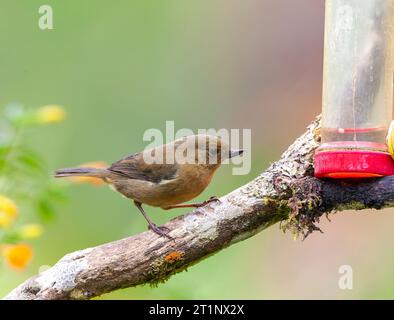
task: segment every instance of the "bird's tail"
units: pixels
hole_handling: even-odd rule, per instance
[[[60,169],[58,170],[54,173],[54,177],[58,178],[74,176],[85,176],[99,178],[103,178],[108,177],[109,173],[110,172],[106,169],[102,168],[63,168],[65,169]]]

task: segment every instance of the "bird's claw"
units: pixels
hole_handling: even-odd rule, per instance
[[[219,198],[215,196],[212,196],[206,201],[211,202],[219,202],[220,203],[221,202]]]
[[[170,232],[170,229],[164,226],[158,226],[154,224],[152,224],[148,226],[148,229],[152,231],[160,236],[166,237],[167,238],[173,240],[173,238],[167,234]]]
[[[220,202],[218,203],[222,202],[215,196],[211,196],[209,199],[197,205],[198,208],[203,207],[210,203],[215,202]]]

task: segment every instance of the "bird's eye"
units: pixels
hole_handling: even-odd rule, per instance
[[[210,148],[208,154],[209,152],[209,159],[208,159],[210,164],[217,164],[219,161],[219,153],[217,148]]]
[[[211,156],[215,156],[219,153],[218,152],[216,148],[210,148],[209,151],[209,155]]]

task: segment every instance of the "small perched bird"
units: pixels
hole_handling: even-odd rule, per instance
[[[217,197],[212,197],[208,200],[201,203],[191,204],[181,204],[196,197],[203,192],[210,182],[215,172],[224,160],[243,154],[243,150],[232,150],[227,143],[218,137],[209,135],[193,135],[181,138],[167,144],[163,145],[124,157],[107,168],[67,168],[57,170],[54,176],[58,178],[76,176],[84,176],[100,178],[126,197],[132,200],[149,224],[149,229],[160,235],[169,237],[167,228],[158,226],[151,221],[142,206],[144,204],[165,209],[192,207],[201,207],[213,201],[218,201]]]

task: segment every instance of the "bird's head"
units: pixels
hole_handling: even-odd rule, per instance
[[[244,151],[241,149],[231,149],[228,143],[219,137],[211,135],[198,134],[200,135],[193,135],[184,137],[176,141],[175,146],[176,148],[175,153],[182,154],[187,160],[187,162],[210,167],[215,168],[219,167],[221,163],[226,160],[242,154]]]

